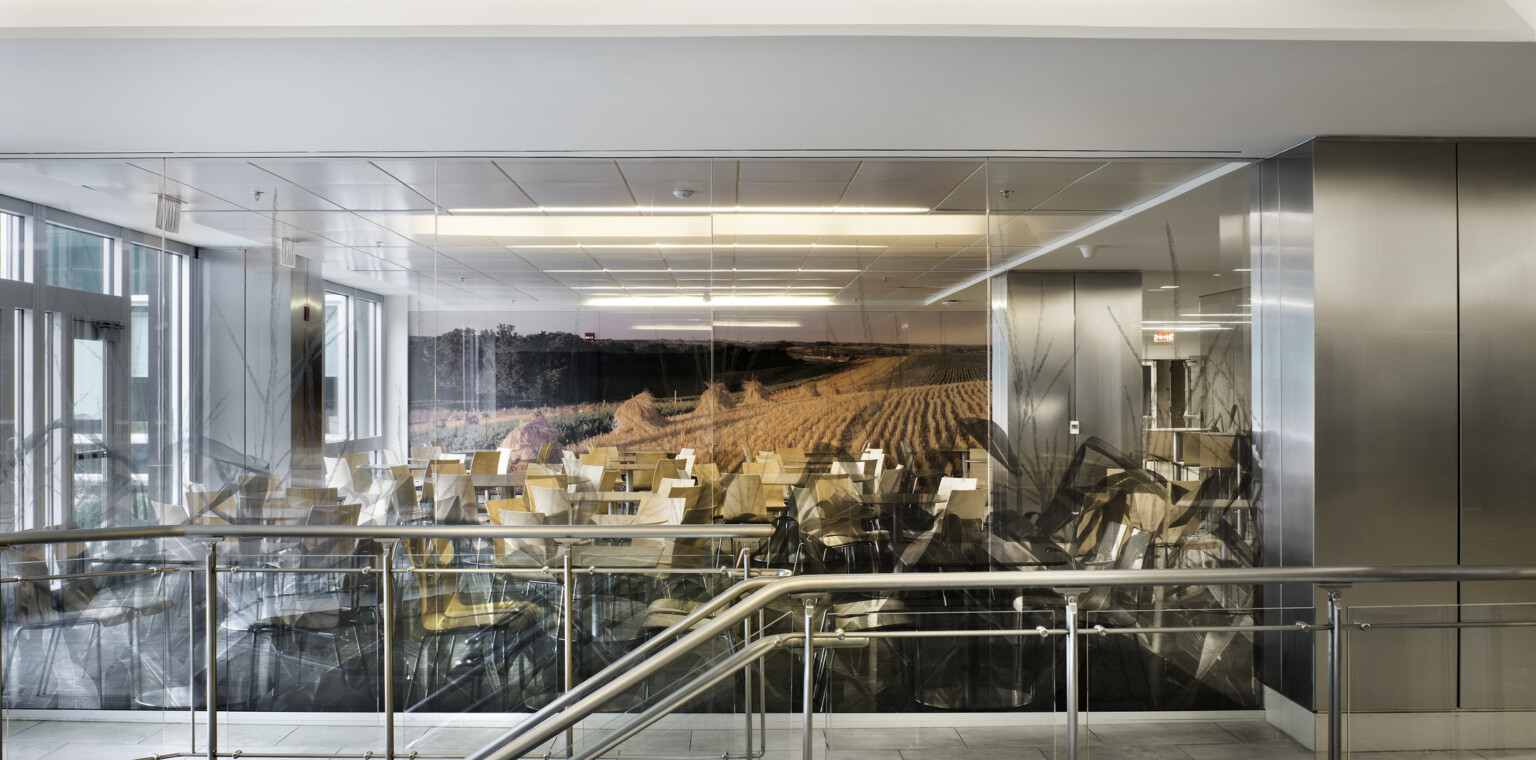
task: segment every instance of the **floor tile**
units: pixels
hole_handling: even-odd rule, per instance
[[[1046,760],[1051,757],[1051,748],[1040,749],[1021,745],[1016,747],[991,747],[969,748],[960,753],[951,748],[907,750],[900,750],[901,760],[955,760],[961,756],[966,760]]]
[[[1145,724],[1134,723],[1114,724],[1090,724],[1088,728],[1108,746],[1151,746],[1197,744],[1236,743],[1240,740],[1214,723],[1206,722],[1170,722]]]
[[[38,724],[41,721],[33,720],[20,720],[6,719],[0,725],[0,730],[3,730],[4,736],[8,738],[17,732]]]
[[[84,744],[135,744],[161,731],[166,726],[161,723],[71,721],[48,721],[41,722],[7,738],[7,742],[34,743],[54,742]]]
[[[1214,744],[1180,745],[1181,749],[1193,760],[1315,760],[1317,754],[1297,743],[1289,742],[1267,742],[1236,744]]]
[[[1431,750],[1424,751],[1348,752],[1348,756],[1353,760],[1480,760],[1485,755],[1467,750]]]
[[[1066,742],[1066,726],[1032,725],[1030,726],[1002,726],[960,727],[956,729],[967,747],[1026,747],[1049,748],[1059,746],[1064,747]],[[1085,746],[1095,746],[1103,743],[1089,732],[1085,732]]]
[[[450,726],[438,728],[414,728],[404,732],[397,744],[397,749],[429,751],[436,753],[440,751],[450,751],[454,753],[467,753],[483,746],[504,733],[506,729],[491,727],[475,727]]]
[[[1263,721],[1242,721],[1238,722],[1218,722],[1217,725],[1232,735],[1238,741],[1248,743],[1289,742],[1294,741],[1281,730]]]
[[[964,743],[955,729],[946,727],[893,727],[874,729],[827,729],[826,735],[828,749],[918,749],[964,747]]]
[[[695,752],[706,751],[710,752],[723,751],[737,752],[743,748],[745,739],[745,731],[730,729],[698,729],[692,731],[692,741],[690,749]],[[797,729],[769,729],[766,733],[766,750],[798,750],[801,746],[801,731]],[[826,747],[826,732],[821,729],[813,729],[812,736],[813,746]],[[754,749],[759,741],[758,733],[753,732]]]
[[[1536,749],[1505,749],[1503,750],[1480,750],[1476,751],[1477,755],[1488,760],[1536,760]]]
[[[691,731],[687,729],[662,729],[650,728],[627,740],[613,750],[608,754],[688,754],[692,739]],[[585,750],[610,735],[611,731],[606,729],[580,731],[576,735],[576,747],[580,750]]]
[[[280,746],[295,745],[314,746],[326,746],[373,747],[380,744],[383,737],[381,728],[374,726],[304,725],[295,728],[280,740],[263,742]]]
[[[903,752],[898,750],[880,749],[854,749],[830,750],[816,746],[813,750],[813,760],[904,760]],[[769,750],[761,760],[802,760],[802,752],[798,749],[793,750]],[[956,757],[952,751],[948,756],[952,760]],[[1021,760],[1032,760],[1026,756]]]
[[[49,754],[63,747],[64,743],[22,743],[6,741],[4,745],[4,760],[39,760]]]
[[[1082,751],[1080,760],[1189,760],[1188,756],[1177,746],[1168,746],[1103,746],[1086,748]],[[1056,760],[1064,760],[1067,756],[1064,746],[1055,753]]]
[[[269,724],[219,723],[218,730],[220,749],[234,751],[248,744],[273,745],[293,730],[292,726]],[[188,747],[191,728],[188,724],[163,725],[161,730],[143,739],[139,743],[180,747],[184,752]],[[207,726],[200,723],[196,728],[197,745],[200,749],[206,748]]]
[[[90,760],[137,760],[163,754],[167,754],[186,751],[186,747],[176,747],[136,744],[118,745],[94,743],[67,743],[50,754],[43,756],[43,760],[58,760],[90,758]],[[11,757],[7,747],[7,760]]]

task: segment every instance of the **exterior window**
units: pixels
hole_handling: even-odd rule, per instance
[[[324,377],[323,410],[325,417],[325,441],[332,442],[380,436],[380,379],[381,303],[362,294],[327,291],[325,295],[324,326]]]
[[[114,289],[113,252],[114,241],[107,237],[49,223],[47,227],[47,249],[45,283],[51,286],[111,295]]]
[[[25,280],[23,241],[24,218],[12,214],[0,213],[0,279]]]

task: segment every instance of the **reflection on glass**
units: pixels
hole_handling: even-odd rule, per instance
[[[350,326],[351,320],[350,297],[328,291],[325,295],[324,316],[324,374],[323,407],[326,440],[340,440],[349,437],[350,382],[353,375],[351,364],[352,359]]]
[[[0,212],[0,279],[25,280],[23,246],[24,218],[16,215]]]

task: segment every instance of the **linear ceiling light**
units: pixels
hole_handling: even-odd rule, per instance
[[[553,269],[541,270],[546,274],[575,274],[598,273],[629,274],[668,273],[697,273],[701,274],[734,273],[856,273],[863,271],[858,269],[815,269],[783,268],[765,269],[737,268],[698,269],[680,268],[590,268],[586,269]]]
[[[582,303],[587,306],[629,307],[698,307],[715,308],[738,307],[789,307],[793,306],[806,307],[828,306],[834,302],[830,297],[804,296],[716,296],[708,298],[701,296],[672,296],[650,297],[636,296],[618,297],[593,297]]]
[[[447,236],[473,236],[507,238],[570,238],[574,239],[637,238],[708,239],[739,236],[780,237],[806,236],[881,237],[919,236],[976,238],[986,234],[986,216],[970,214],[934,215],[866,214],[718,214],[687,217],[628,216],[566,216],[562,217],[489,215],[435,217],[417,216],[412,227],[415,234]]]
[[[693,207],[679,206],[671,207],[647,206],[585,207],[581,206],[567,207],[532,206],[526,207],[492,208],[464,208],[448,209],[452,214],[633,214],[812,214],[830,213],[841,214],[922,214],[930,212],[931,208],[923,207],[877,206],[863,207],[769,206],[705,206]]]
[[[503,246],[511,250],[563,250],[578,249],[601,250],[616,250],[629,249],[633,250],[704,249],[761,249],[772,250],[783,249],[787,250],[856,249],[883,249],[891,247],[885,244],[840,244],[806,243],[645,243],[641,244],[563,244],[555,245],[533,244],[510,244]]]

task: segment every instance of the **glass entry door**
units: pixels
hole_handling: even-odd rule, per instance
[[[57,420],[51,435],[54,478],[48,523],[90,528],[113,524],[112,516],[132,507],[135,495],[123,430],[127,411],[121,400],[123,385],[120,378],[123,368],[119,342],[124,329],[119,324],[75,319],[56,313],[49,315],[54,350],[50,352],[49,377]]]

